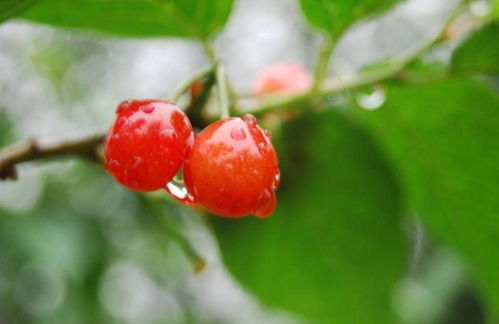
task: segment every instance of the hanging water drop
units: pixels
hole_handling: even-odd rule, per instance
[[[183,181],[176,178],[176,177],[171,180],[171,181],[167,183],[165,190],[171,194],[174,198],[183,203],[189,205],[191,205],[195,203],[195,201],[194,197],[190,194],[185,186]]]
[[[369,110],[374,110],[379,108],[384,104],[386,97],[386,95],[384,89],[380,86],[376,86],[373,91],[373,92],[365,94],[359,94],[356,99],[357,103],[363,108]]]

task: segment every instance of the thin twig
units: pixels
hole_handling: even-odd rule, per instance
[[[17,174],[14,165],[24,162],[64,155],[74,155],[93,160],[99,160],[97,152],[97,148],[103,141],[105,135],[102,134],[92,136],[70,141],[64,141],[59,143],[47,145],[43,145],[34,140],[25,140],[3,148],[0,152],[0,179],[17,179]]]

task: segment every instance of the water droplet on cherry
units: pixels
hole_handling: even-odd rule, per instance
[[[242,118],[247,125],[251,128],[256,127],[257,122],[255,116],[254,116],[251,114],[247,114],[242,117]]]
[[[236,127],[232,128],[230,135],[232,139],[237,140],[242,140],[246,138],[246,134],[243,128],[239,126],[234,126]]]
[[[275,194],[273,190],[265,189],[260,195],[257,201],[255,211],[253,212],[256,217],[261,217],[261,218],[269,216],[275,210],[276,204]]]
[[[278,169],[277,168],[273,184],[273,189],[275,189],[279,186],[280,182],[280,170]]]
[[[163,139],[175,139],[177,138],[177,134],[176,133],[173,129],[169,128],[164,128],[166,129],[161,130],[159,134],[159,136]]]
[[[227,163],[226,165],[225,163],[225,167],[228,171],[232,171],[234,168],[234,167],[231,163]]]
[[[155,108],[154,109],[154,105],[150,104],[148,105],[142,106],[141,109],[144,113],[151,113],[153,112]]]
[[[135,169],[140,167],[143,163],[143,158],[141,157],[135,156],[133,159],[132,164],[132,168]]]
[[[268,148],[267,144],[263,142],[262,142],[257,145],[258,147],[258,149],[261,155],[265,154]]]

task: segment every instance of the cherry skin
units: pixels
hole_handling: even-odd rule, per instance
[[[255,97],[260,97],[271,94],[294,94],[307,91],[312,86],[312,78],[309,72],[302,67],[301,65],[292,63],[284,63],[271,66],[261,71],[255,80],[253,88]]]
[[[140,191],[151,191],[163,188],[179,170],[182,165],[189,150],[193,146],[194,137],[191,125],[187,117],[173,102],[161,100],[131,100],[122,102],[117,108],[115,119],[108,132],[105,142],[105,168],[118,182],[130,189]]]
[[[279,172],[277,155],[270,139],[270,132],[262,130],[256,123],[255,117],[247,115],[242,118],[229,118],[213,123],[198,134],[185,162],[183,173],[185,185],[193,200],[215,214],[227,217],[240,217],[253,214],[259,217],[269,216],[274,210],[276,205],[275,190],[279,183]]]

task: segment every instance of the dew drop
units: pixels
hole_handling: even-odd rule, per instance
[[[122,116],[123,117],[119,117],[116,122],[116,126],[118,126],[118,127],[124,124],[127,120],[127,118]]]
[[[246,138],[246,134],[243,128],[239,126],[234,126],[236,127],[232,128],[230,135],[232,139],[237,140],[242,140]]]
[[[133,100],[127,100],[122,102],[121,102],[116,109],[116,114],[119,114],[123,112],[123,110],[124,110],[128,109],[132,101]]]
[[[356,100],[359,105],[363,108],[367,110],[374,110],[379,108],[384,104],[386,97],[385,93],[382,87],[378,86],[376,86],[373,92],[365,94],[361,94],[357,96]]]
[[[120,167],[120,163],[116,160],[112,159],[114,160],[107,161],[105,164],[105,169],[109,171],[112,171],[118,169]]]
[[[251,171],[251,172],[253,176],[258,176],[260,173],[258,170],[254,169]]]
[[[167,183],[165,190],[176,199],[181,202],[187,205],[191,205],[195,203],[195,201],[194,197],[190,194],[182,181],[174,178],[174,179]]]
[[[262,142],[257,145],[258,147],[258,151],[259,149],[260,154],[262,154],[262,155],[266,153],[267,149],[268,148],[266,143]]]
[[[276,200],[274,191],[268,190],[270,189],[265,189],[260,195],[257,201],[255,211],[253,212],[256,217],[264,218],[272,214],[275,209],[276,205]]]
[[[281,170],[277,169],[275,175],[274,181],[272,185],[273,189],[275,189],[279,186],[280,182],[280,171]]]
[[[248,126],[248,127],[252,128],[256,126],[256,117],[251,114],[247,114],[242,117],[242,118],[244,121]]]
[[[154,105],[150,104],[148,105],[142,106],[141,109],[144,113],[151,113],[153,112],[155,108],[154,109]]]
[[[231,163],[226,163],[225,165],[225,169],[229,171],[231,171],[235,168],[234,167]]]
[[[177,138],[177,134],[173,129],[169,128],[164,128],[159,134],[160,138],[165,139],[175,139]]]
[[[143,163],[143,158],[141,157],[135,156],[132,161],[132,168],[135,169],[140,167]]]
[[[141,127],[137,127],[139,128],[134,129],[134,131],[133,131],[135,135],[139,136],[143,136],[145,132],[144,131]]]
[[[265,135],[269,140],[272,139],[272,133],[268,130],[264,130],[264,133]]]

